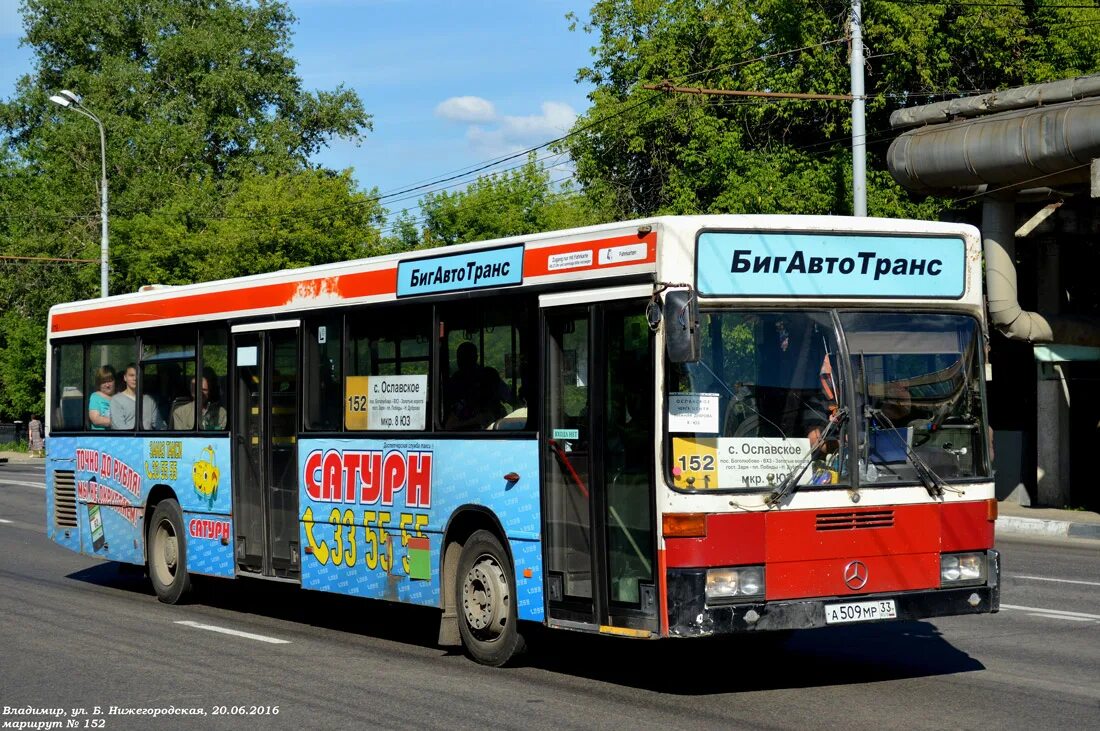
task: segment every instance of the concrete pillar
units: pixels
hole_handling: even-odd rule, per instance
[[[1041,506],[1062,507],[1070,503],[1069,417],[1070,399],[1062,365],[1055,363],[1039,363],[1037,425],[1037,501]]]
[[[1037,500],[1040,505],[1061,507],[1070,503],[1070,396],[1063,366],[1056,363],[1038,363],[1036,432],[1037,460]],[[1048,315],[1058,314],[1061,306],[1060,249],[1055,241],[1046,241],[1041,245],[1038,278],[1038,310]]]

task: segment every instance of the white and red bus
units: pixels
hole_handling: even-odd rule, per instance
[[[655,218],[471,244],[57,305],[49,318],[47,521],[51,539],[85,555],[146,566],[158,598],[171,604],[186,597],[192,575],[269,578],[311,589],[440,608],[440,645],[461,644],[479,662],[502,665],[522,647],[521,623],[644,638],[750,633],[997,611],[999,566],[992,539],[996,514],[984,402],[985,333],[977,230],[961,225],[864,218],[764,216],[700,216]]]

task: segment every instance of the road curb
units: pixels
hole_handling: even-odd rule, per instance
[[[1000,533],[1039,536],[1087,538],[1100,540],[1100,525],[1085,523],[1010,516],[1000,516],[996,522],[996,531]]]
[[[1072,537],[1096,539],[1100,541],[1100,525],[1095,524],[1069,523],[1068,535]]]

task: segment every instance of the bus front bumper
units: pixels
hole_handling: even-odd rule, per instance
[[[853,623],[917,620],[942,616],[996,613],[1000,607],[999,563],[997,551],[990,551],[990,579],[983,585],[917,591],[763,602],[708,606],[705,601],[705,571],[675,569],[669,570],[668,581],[669,635],[675,637],[696,637],[716,635],[818,628],[833,625],[826,618],[826,608],[840,604],[853,603],[875,604],[893,600],[896,615],[887,619],[864,619],[844,622]]]

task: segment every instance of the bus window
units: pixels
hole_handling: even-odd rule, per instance
[[[53,413],[52,429],[61,431],[70,430],[78,430],[83,427],[84,401],[82,388],[83,350],[80,344],[71,343],[54,347],[53,353],[53,367],[55,375],[53,394],[54,401],[52,405]]]
[[[85,392],[88,396],[85,412],[88,416],[88,428],[95,430],[113,428],[110,416],[114,399],[126,388],[123,378],[126,367],[133,364],[136,359],[136,340],[132,337],[91,341],[87,347],[85,363]],[[91,415],[92,410],[107,420],[98,424],[93,422]],[[101,388],[104,382],[113,377],[114,381],[113,389]]]
[[[200,416],[198,428],[204,431],[225,431],[228,427],[228,411],[226,407],[227,391],[228,356],[227,333],[223,328],[201,331],[202,344],[200,365],[203,378],[202,389],[200,395]]]
[[[195,401],[198,388],[196,376],[195,335],[193,330],[143,337],[140,387],[142,410],[141,426],[145,430],[157,430],[172,429],[189,430],[194,429]],[[144,413],[151,408],[154,413]]]
[[[348,373],[345,382],[345,425],[348,430],[377,430],[422,431],[429,429],[427,422],[429,395],[431,308],[420,306],[387,311],[377,317],[349,319]]]
[[[527,329],[528,319],[526,309],[521,302],[504,300],[491,307],[483,302],[472,302],[463,307],[450,306],[440,317],[443,336],[441,345],[442,397],[440,417],[444,430],[461,431],[488,429],[505,430],[524,430],[528,423],[527,398],[526,348],[534,345],[533,328]]]
[[[339,314],[315,319],[307,322],[304,344],[305,429],[317,431],[339,431],[342,427],[342,384],[343,318]]]

